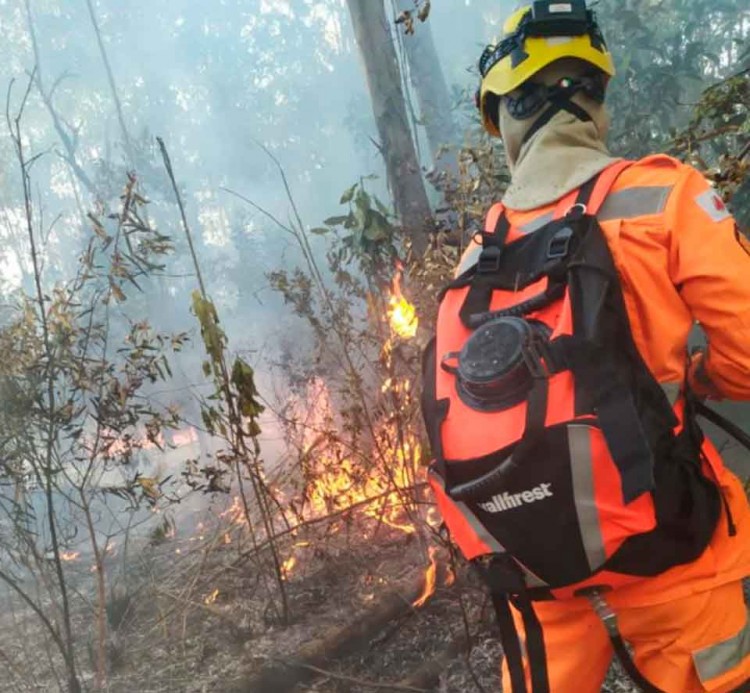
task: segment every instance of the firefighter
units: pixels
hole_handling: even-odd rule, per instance
[[[687,384],[700,398],[750,400],[750,252],[727,207],[709,183],[694,169],[662,154],[631,163],[618,174],[597,214],[619,275],[633,339],[644,362],[673,405],[678,409]],[[750,574],[750,511],[742,484],[725,466],[708,439],[702,445],[702,462],[721,491],[722,511],[708,545],[696,559],[609,591],[599,615],[584,596],[533,602],[542,627],[551,693],[594,693],[600,689],[614,655],[613,632],[630,644],[641,687],[673,693],[750,691],[750,625],[741,582]],[[618,161],[605,144],[609,123],[604,101],[607,84],[616,71],[595,17],[582,0],[563,2],[542,0],[520,7],[504,24],[502,41],[486,50],[479,65],[482,75],[477,101],[486,131],[502,139],[512,179],[502,201],[511,229],[509,241],[534,232],[551,219],[559,202]],[[708,348],[688,357],[688,336],[697,320],[706,334]],[[466,250],[455,276],[465,276],[478,261],[482,248],[477,241]],[[482,506],[500,515],[510,501],[507,495]],[[515,500],[533,502],[527,509],[542,507],[541,497],[518,493]],[[531,687],[528,646],[524,654],[526,685]],[[503,690],[511,691],[509,671],[504,663]],[[517,629],[524,631],[521,616],[513,611]]]

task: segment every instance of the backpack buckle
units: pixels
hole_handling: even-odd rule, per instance
[[[477,272],[483,274],[497,272],[500,267],[500,261],[502,254],[502,248],[492,245],[484,248],[480,254],[477,264]]]
[[[547,260],[553,260],[565,258],[569,254],[571,242],[574,234],[573,229],[566,225],[556,233],[549,242],[547,253]]]

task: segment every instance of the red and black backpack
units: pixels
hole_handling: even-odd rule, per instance
[[[520,650],[507,602],[512,601],[523,616],[534,692],[548,690],[542,633],[531,600],[588,596],[595,601],[604,591],[697,559],[708,545],[720,517],[722,501],[716,483],[705,475],[700,452],[702,437],[688,396],[675,409],[644,362],[634,342],[614,261],[596,215],[616,178],[629,163],[618,162],[561,202],[552,221],[528,235],[514,233],[501,205],[494,206],[488,216],[478,261],[441,291],[436,335],[425,353],[422,407],[434,458],[429,477],[445,524],[461,552],[482,571],[492,592],[515,691],[525,691]]]

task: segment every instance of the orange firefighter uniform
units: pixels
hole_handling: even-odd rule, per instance
[[[598,215],[621,278],[624,296],[635,342],[648,367],[675,403],[685,378],[688,336],[697,320],[707,335],[709,348],[692,362],[688,374],[694,390],[707,397],[750,400],[750,253],[722,199],[696,170],[660,154],[638,161],[620,174]],[[750,575],[750,508],[741,482],[727,469],[709,440],[704,443],[704,456],[723,493],[726,508],[711,543],[698,560],[608,593],[607,599],[616,612],[622,634],[634,649],[634,658],[642,673],[656,686],[669,693],[730,692],[750,678],[750,624],[740,581]],[[585,598],[534,604],[545,634],[551,693],[592,693],[599,691],[613,654],[605,628]],[[563,200],[531,211],[505,210],[513,227],[508,242],[548,222]],[[482,247],[473,243],[464,253],[457,275],[475,263]],[[508,671],[504,670],[504,690],[510,690]],[[520,618],[516,618],[518,632],[524,631]]]

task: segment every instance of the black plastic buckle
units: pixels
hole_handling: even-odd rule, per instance
[[[573,229],[566,225],[556,233],[549,242],[547,253],[547,259],[552,260],[565,258],[569,254],[571,242],[574,234]]]
[[[477,264],[477,272],[483,274],[497,272],[500,267],[500,261],[502,254],[502,248],[495,246],[487,246],[481,251]]]

